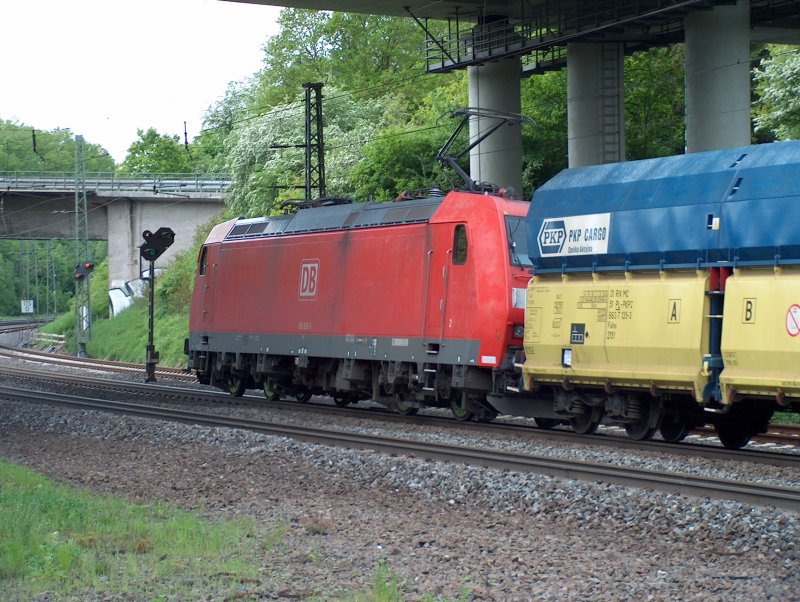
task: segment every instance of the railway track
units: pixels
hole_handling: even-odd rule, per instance
[[[87,369],[96,369],[108,372],[117,372],[130,374],[145,373],[145,364],[139,364],[89,358],[81,358],[74,356],[59,354],[33,349],[24,349],[0,345],[0,357],[6,357],[43,363]],[[155,372],[157,377],[196,382],[196,378],[192,373],[179,368],[163,367],[158,367]]]
[[[779,452],[752,446],[739,450],[727,450],[718,445],[699,442],[668,443],[660,440],[632,441],[621,429],[606,429],[594,435],[579,435],[568,429],[543,429],[533,426],[530,420],[501,419],[494,423],[458,422],[447,416],[441,416],[434,410],[414,416],[405,416],[389,411],[382,407],[349,407],[341,408],[330,405],[325,398],[312,398],[311,402],[303,404],[293,401],[268,401],[260,394],[254,392],[241,398],[236,398],[220,391],[190,387],[108,379],[84,374],[70,374],[47,372],[35,369],[0,365],[0,375],[40,382],[48,382],[59,391],[66,385],[72,388],[78,387],[92,392],[101,390],[131,396],[142,396],[148,399],[166,400],[170,403],[206,403],[259,408],[268,407],[292,412],[328,414],[335,418],[365,419],[419,426],[427,428],[434,427],[507,437],[606,447],[689,456],[703,455],[703,458],[800,468],[800,454]]]
[[[141,364],[78,357],[31,349],[23,349],[0,345],[0,357],[11,357],[31,361],[80,368],[95,369],[107,372],[116,372],[130,374],[145,373],[145,366]],[[768,432],[754,437],[753,442],[782,446],[800,447],[800,424],[771,424]],[[156,377],[189,382],[196,382],[196,378],[192,372],[180,368],[158,367],[156,371]],[[708,437],[716,441],[716,431],[711,427],[700,427],[693,430],[695,436]],[[575,435],[583,440],[594,441],[595,435],[585,436]],[[8,327],[13,330],[25,327],[25,324],[15,325]],[[657,441],[649,444],[654,447],[660,445]],[[674,444],[662,444],[674,448]],[[632,442],[631,447],[640,447]],[[228,396],[224,393],[216,398]],[[563,437],[563,433],[554,436]],[[714,448],[714,446],[704,446],[708,448]],[[0,328],[0,332],[6,331]],[[565,431],[554,431],[560,433]]]
[[[145,374],[145,366],[140,364],[71,356],[33,349],[29,349],[0,345],[0,357],[7,357],[41,363],[71,367],[129,374]],[[753,441],[778,446],[787,446],[800,447],[800,425],[786,424],[771,424],[769,432],[754,437]],[[598,435],[576,435],[570,431],[552,430],[552,437],[565,439],[570,437],[576,441],[609,444],[609,433]],[[196,382],[196,378],[191,371],[167,367],[158,367],[156,371],[156,377],[189,382]],[[686,449],[686,442],[679,446],[658,441],[650,441],[645,444],[651,449],[661,448],[672,453],[677,449]],[[0,332],[15,332],[30,328],[30,322],[6,322],[0,328]],[[630,441],[625,435],[615,438],[614,445],[620,447],[641,448],[642,443]],[[694,436],[716,439],[715,429],[708,427],[700,427],[694,430]],[[703,445],[704,453],[719,457],[723,454],[714,445]],[[376,413],[381,413],[384,420],[399,419],[395,414],[370,409],[370,417],[374,418]],[[481,427],[487,430],[497,430],[509,428],[505,423]],[[214,400],[221,401],[229,397],[226,393],[213,395]],[[425,417],[423,420],[428,424],[437,418]],[[751,456],[752,450],[744,450],[744,454]],[[541,436],[542,429],[533,429]],[[348,409],[351,414],[359,410]],[[699,443],[691,443],[692,447],[696,447]],[[196,400],[196,393],[191,397]],[[153,385],[148,385],[149,391]]]
[[[0,386],[0,396],[6,399],[30,402],[40,402],[90,410],[108,411],[128,415],[214,427],[245,429],[261,433],[286,437],[314,443],[341,446],[354,449],[368,449],[390,454],[399,454],[428,459],[462,463],[504,470],[544,474],[558,477],[611,483],[693,496],[735,500],[749,504],[773,506],[792,511],[800,511],[800,489],[786,488],[683,474],[670,473],[575,460],[570,460],[491,449],[457,446],[418,440],[392,438],[339,430],[280,424],[142,404],[104,400],[51,392],[22,391],[17,387]]]

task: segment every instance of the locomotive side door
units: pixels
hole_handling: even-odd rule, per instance
[[[438,354],[446,335],[449,297],[454,268],[466,262],[467,244],[466,228],[464,224],[431,224],[425,258],[425,284],[423,306],[424,310],[422,335],[425,351],[430,355]]]
[[[213,258],[209,258],[211,248],[207,245],[202,248],[198,271],[198,275],[203,277],[202,283],[203,289],[201,293],[202,295],[201,310],[202,314],[201,323],[203,331],[208,332],[213,328],[213,312],[215,285],[216,262]]]

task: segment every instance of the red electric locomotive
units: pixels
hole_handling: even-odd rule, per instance
[[[241,395],[246,388],[262,388],[269,399],[289,395],[305,401],[312,393],[331,395],[340,406],[361,399],[372,399],[407,414],[422,406],[449,406],[458,419],[491,419],[496,413],[486,399],[488,392],[502,392],[519,377],[514,375],[513,352],[522,349],[525,293],[530,276],[524,221],[529,204],[498,195],[454,191],[447,194],[390,203],[333,203],[283,216],[231,220],[215,227],[200,251],[193,296],[187,354],[200,380]]]

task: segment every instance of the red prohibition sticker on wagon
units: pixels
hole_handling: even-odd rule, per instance
[[[792,304],[787,311],[785,321],[787,333],[792,337],[796,337],[800,332],[800,305],[796,304]]]

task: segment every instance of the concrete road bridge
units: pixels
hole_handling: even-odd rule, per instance
[[[224,210],[223,198],[231,180],[224,174],[150,174],[122,175],[114,173],[88,173],[84,176],[88,211],[88,230],[90,240],[108,240],[109,288],[124,288],[126,282],[139,278],[142,270],[149,266],[140,264],[139,248],[144,230],[154,231],[163,225],[172,228],[176,235],[174,244],[159,260],[159,265],[165,265],[179,252],[190,248],[198,226],[206,223]],[[0,236],[12,239],[75,239],[76,225],[75,207],[76,181],[74,173],[39,172],[0,172]]]

